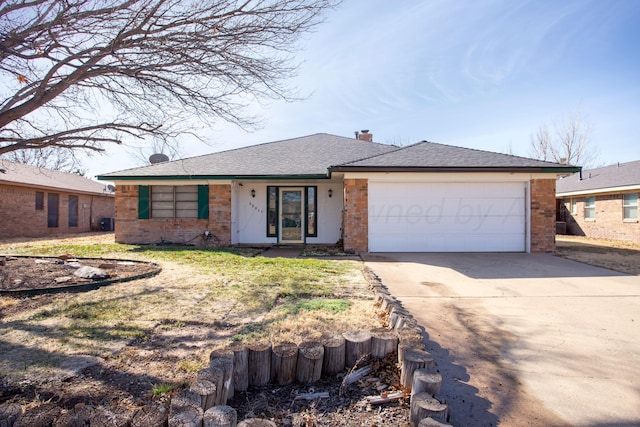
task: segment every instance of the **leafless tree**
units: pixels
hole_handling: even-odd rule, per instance
[[[298,69],[293,57],[301,36],[312,29],[321,21],[323,12],[336,5],[338,0],[222,0],[208,1],[158,0],[3,0],[0,4],[0,154],[25,149],[40,149],[48,147],[102,151],[106,143],[122,143],[123,139],[151,137],[166,141],[205,123],[219,118],[249,129],[257,123],[257,118],[248,114],[245,107],[255,99],[295,99],[294,93],[285,83]]]
[[[60,150],[55,147],[46,147],[41,149],[17,150],[7,153],[0,157],[13,162],[27,164],[43,168],[68,172],[84,175],[85,171],[82,168],[80,160],[76,157],[74,152],[70,150]]]
[[[590,138],[591,125],[577,114],[575,114],[563,120],[555,122],[553,131],[556,133],[552,135],[547,125],[542,125],[535,134],[531,136],[531,156],[538,159],[553,162],[587,167],[591,166],[596,162],[597,158],[596,149],[592,146]]]

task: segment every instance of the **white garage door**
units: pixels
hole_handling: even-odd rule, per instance
[[[526,187],[524,183],[373,183],[369,182],[369,252],[525,252],[525,215]]]

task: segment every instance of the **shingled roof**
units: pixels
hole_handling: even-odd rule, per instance
[[[0,184],[4,184],[70,192],[86,194],[113,195],[113,193],[105,190],[105,184],[85,178],[75,174],[52,170],[24,164],[11,162],[6,160],[0,159]]]
[[[98,179],[178,177],[276,177],[280,176],[313,177],[326,177],[330,166],[380,154],[397,149],[398,147],[320,133],[313,135],[262,144],[179,160],[167,162],[106,174]]]
[[[375,170],[380,168],[398,170],[414,169],[419,170],[425,169],[432,170],[469,170],[473,169],[510,170],[543,170],[550,169],[554,171],[566,170],[571,173],[579,168],[570,166],[511,155],[422,141],[418,143],[370,158],[354,161],[338,166],[333,170]]]
[[[630,162],[617,164],[609,166],[587,170],[559,179],[556,186],[556,194],[561,196],[571,194],[579,194],[600,193],[623,188],[635,189],[640,189],[640,160]]]
[[[571,173],[580,169],[575,167],[503,154],[433,143],[424,141],[407,147],[399,147],[321,133],[314,135],[262,144],[195,157],[136,168],[102,175],[98,179],[127,180],[144,179],[239,178],[280,178],[287,177],[310,178],[328,178],[332,171],[409,171],[413,170],[428,171],[476,171],[564,172]]]

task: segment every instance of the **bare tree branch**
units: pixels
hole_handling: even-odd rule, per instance
[[[536,134],[532,135],[530,142],[531,156],[538,159],[559,163],[589,167],[593,166],[597,160],[597,155],[595,150],[590,141],[591,125],[578,114],[574,114],[562,120],[556,121],[554,124],[555,138],[553,138],[547,126],[543,125],[537,130]]]
[[[194,120],[209,123],[219,118],[246,128],[255,126],[258,119],[246,114],[246,108],[253,99],[295,99],[286,83],[298,68],[292,59],[301,35],[313,29],[321,21],[323,12],[337,4],[338,0],[222,0],[203,2],[188,2],[181,0],[122,0],[109,2],[89,0],[5,0],[0,6],[0,78],[5,84],[0,86],[0,155],[17,150],[51,147],[100,151],[107,143],[120,143],[127,138],[157,137],[165,142],[190,129]]]

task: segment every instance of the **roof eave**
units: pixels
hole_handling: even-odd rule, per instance
[[[11,181],[0,180],[0,184],[5,185],[9,185],[19,187],[32,188],[32,189],[52,191],[71,193],[95,196],[101,196],[114,197],[113,193],[93,191],[89,190],[82,190],[74,188],[61,187],[57,186],[51,186],[36,184],[19,182]]]
[[[330,169],[334,172],[403,172],[407,173],[426,172],[450,172],[454,173],[465,172],[507,172],[512,173],[516,172],[525,173],[550,173],[559,174],[580,172],[581,168],[577,167],[397,167],[375,166],[335,166]]]
[[[186,181],[193,180],[237,180],[241,179],[246,180],[292,180],[315,179],[326,179],[330,178],[328,174],[297,174],[292,175],[163,175],[155,176],[151,175],[141,176],[134,176],[102,175],[97,177],[98,180],[121,181],[178,181],[182,180]]]

